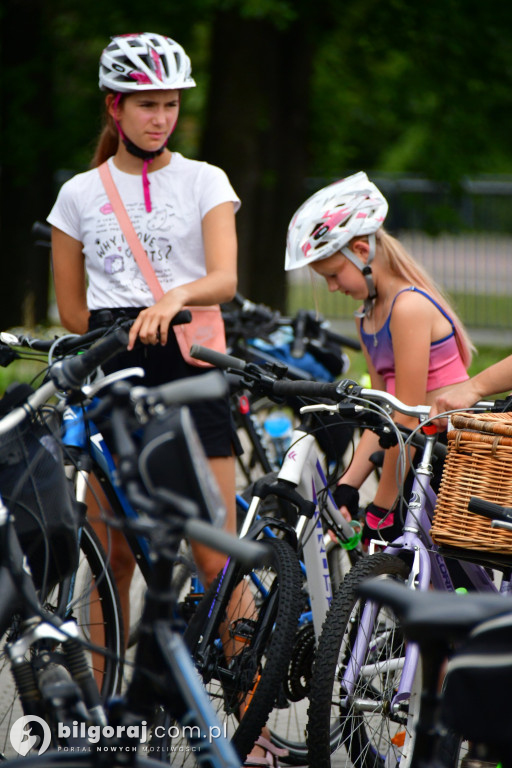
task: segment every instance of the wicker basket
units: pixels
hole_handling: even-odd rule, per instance
[[[448,433],[448,453],[445,463],[431,530],[432,540],[440,545],[498,553],[508,554],[512,552],[512,532],[491,528],[491,521],[483,516],[469,512],[467,508],[470,498],[474,496],[506,506],[512,506],[512,413],[486,414],[470,417],[466,414],[454,414],[452,418],[453,430]]]

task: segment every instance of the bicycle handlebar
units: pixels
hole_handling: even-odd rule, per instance
[[[269,548],[260,541],[254,541],[247,539],[240,539],[221,529],[215,528],[207,522],[196,519],[191,519],[185,522],[185,532],[187,536],[207,546],[232,557],[249,567],[266,564],[271,560],[271,554]]]
[[[512,523],[512,507],[503,506],[477,497],[471,497],[468,506],[469,510],[490,519],[508,523]]]
[[[17,335],[7,332],[0,332],[0,343],[10,347],[21,347],[47,353],[57,345],[61,354],[65,354],[89,347],[94,342],[107,334],[109,330],[113,330],[112,325],[106,325],[86,332],[82,334],[67,334],[60,337],[56,336],[52,339],[41,339],[32,337],[28,335]],[[190,310],[181,310],[171,319],[170,326],[191,323],[192,316]],[[133,322],[133,318],[119,322],[117,327],[128,329]]]
[[[39,221],[35,221],[32,226],[31,230],[34,235],[43,237],[49,244],[51,241],[51,226]]]
[[[318,339],[322,339],[333,343],[341,347],[346,347],[355,351],[361,351],[361,346],[359,340],[344,336],[328,328],[326,322],[322,317],[318,318],[314,312],[306,310],[299,310],[295,317],[284,317],[281,313],[262,304],[256,304],[237,292],[234,298],[233,302],[245,316],[245,320],[249,319],[254,323],[266,324],[265,332],[269,332],[268,323],[273,324],[276,328],[286,325],[291,325],[294,329],[294,338],[291,344],[291,353],[293,357],[299,358],[303,356],[306,350],[305,337],[310,342]],[[252,332],[257,332],[253,327]],[[229,318],[229,312],[225,315]]]
[[[26,417],[46,402],[59,390],[78,390],[83,382],[96,368],[126,347],[128,335],[125,329],[117,328],[98,342],[95,346],[86,351],[82,355],[58,361],[52,368],[50,372],[51,379],[29,396],[24,404],[15,408],[0,420],[0,434],[6,434],[24,421]]]
[[[225,370],[230,368],[242,371],[246,369],[248,364],[243,360],[234,356],[218,352],[199,345],[191,345],[190,352],[191,357],[207,362],[218,368]]]
[[[95,345],[82,354],[69,359],[60,360],[51,369],[51,376],[53,380],[60,389],[78,389],[84,380],[96,370],[99,366],[124,349],[128,342],[128,332],[122,327],[116,329],[102,339]]]
[[[150,406],[161,404],[169,406],[199,402],[209,399],[216,399],[228,394],[228,383],[225,377],[218,371],[211,371],[199,377],[180,380],[170,382],[150,388],[139,386],[132,387],[130,391],[130,399],[134,402],[143,400]]]

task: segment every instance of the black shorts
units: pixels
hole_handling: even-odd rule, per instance
[[[140,383],[149,387],[188,377],[203,375],[212,369],[190,365],[183,360],[174,332],[170,331],[166,346],[138,344],[132,351],[125,351],[111,358],[102,368],[105,374],[125,368],[135,366],[142,367],[146,373]],[[222,398],[188,405],[207,457],[222,457],[240,454],[241,449],[231,415],[229,395]],[[136,317],[142,308],[117,308],[106,310],[91,310],[88,329],[107,326],[120,317]]]

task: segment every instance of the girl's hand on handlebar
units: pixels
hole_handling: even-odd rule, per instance
[[[435,418],[438,414],[449,411],[470,409],[472,405],[478,402],[482,395],[477,389],[471,378],[443,392],[436,397],[429,414],[429,418],[434,418],[434,423],[440,430],[446,430],[447,426],[447,418]]]
[[[141,311],[135,320],[130,330],[127,349],[132,350],[138,337],[142,343],[147,344],[155,345],[159,343],[163,346],[167,344],[170,324],[175,315],[183,308],[184,303],[177,290],[168,292],[157,302],[152,306]]]

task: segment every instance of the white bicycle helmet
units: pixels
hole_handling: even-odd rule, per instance
[[[361,171],[319,190],[304,202],[293,216],[288,229],[285,267],[287,271],[302,267],[315,261],[326,258],[341,250],[357,235],[372,235],[383,225],[388,209],[388,203],[376,186],[370,181],[365,173]]]
[[[125,93],[156,89],[183,89],[195,87],[195,82],[191,75],[191,62],[181,45],[172,39],[158,34],[146,33],[115,36],[111,38],[111,42],[101,53],[99,72],[99,85],[101,90],[111,90],[118,93]]]
[[[375,233],[382,226],[388,212],[388,203],[376,186],[370,181],[365,173],[361,171],[321,189],[305,201],[293,216],[288,229],[285,262],[285,270],[289,271],[328,257],[339,251],[351,261],[364,275],[368,289],[368,297],[365,301],[363,310],[354,314],[360,317],[371,312],[377,295],[372,275],[371,264],[375,255]],[[347,245],[357,235],[368,236],[369,248],[369,256],[366,262],[362,261]]]

